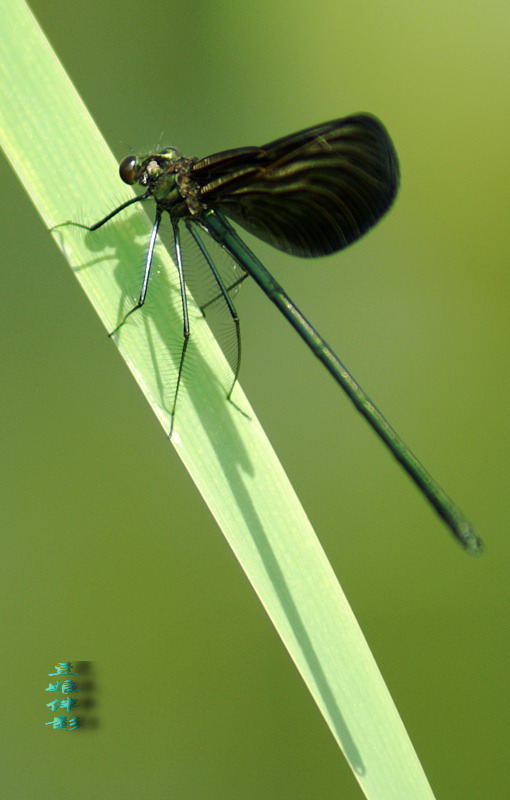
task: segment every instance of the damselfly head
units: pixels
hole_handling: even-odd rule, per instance
[[[159,153],[155,153],[140,157],[132,154],[123,159],[119,166],[119,173],[122,180],[127,184],[132,185],[137,182],[143,185],[148,185],[154,183],[164,171],[169,171],[172,165],[183,159],[181,155],[175,148],[169,147]]]

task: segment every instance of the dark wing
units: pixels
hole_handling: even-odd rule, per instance
[[[220,211],[254,235],[285,252],[304,257],[325,255],[344,248],[359,238],[379,220],[390,207],[396,194],[399,180],[398,159],[393,145],[383,125],[374,117],[367,114],[358,114],[307,129],[274,141],[259,148],[249,147],[219,153],[197,161],[192,168],[193,177],[200,187],[200,197],[207,207]]]

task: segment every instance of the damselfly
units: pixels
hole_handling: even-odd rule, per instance
[[[191,333],[179,226],[182,222],[195,241],[214,278],[216,290],[210,302],[224,301],[236,333],[236,354],[232,363],[233,377],[228,398],[239,375],[240,322],[230,295],[249,274],[289,321],[328,370],[467,550],[480,553],[483,546],[469,520],[445,493],[400,438],[339,359],[226,220],[226,216],[262,240],[287,253],[303,257],[321,256],[339,251],[361,237],[388,211],[395,197],[399,181],[398,159],[393,145],[381,122],[369,114],[358,114],[312,127],[261,146],[228,150],[201,159],[184,157],[173,147],[141,156],[129,155],[119,165],[120,176],[125,183],[142,185],[143,193],[128,200],[92,226],[68,222],[93,232],[132,204],[154,199],[156,208],[138,301],[115,329],[114,334],[146,300],[157,235],[163,213],[168,212],[173,227],[175,259],[182,303],[183,337],[171,415],[171,432]],[[230,255],[239,268],[239,276],[225,284],[200,233],[207,233]]]

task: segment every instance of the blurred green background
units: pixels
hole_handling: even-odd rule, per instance
[[[401,158],[402,188],[396,207],[380,227],[345,253],[312,262],[288,257],[246,238],[347,364],[414,450],[477,525],[488,547],[482,560],[465,556],[323,369],[255,286],[246,284],[237,301],[243,324],[243,385],[303,502],[368,639],[438,799],[508,798],[508,424],[504,406],[508,388],[508,141],[509,7],[503,2],[377,0],[235,3],[224,0],[66,3],[32,0],[31,6],[117,157],[164,142],[198,157],[237,145],[259,144],[316,123],[365,109],[379,115],[389,129]],[[274,799],[361,798],[359,789],[283,647],[183,467],[6,162],[1,160],[3,433],[1,489],[4,524],[2,549],[3,739],[2,796],[29,800],[64,798]],[[43,725],[51,718],[44,692],[54,663],[72,659],[93,661],[96,727],[68,736]],[[106,211],[100,208],[77,210],[93,220]]]

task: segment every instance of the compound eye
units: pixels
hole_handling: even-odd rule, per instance
[[[126,183],[130,185],[134,184],[137,180],[140,174],[140,164],[135,155],[129,155],[119,164],[119,173],[122,180]]]

